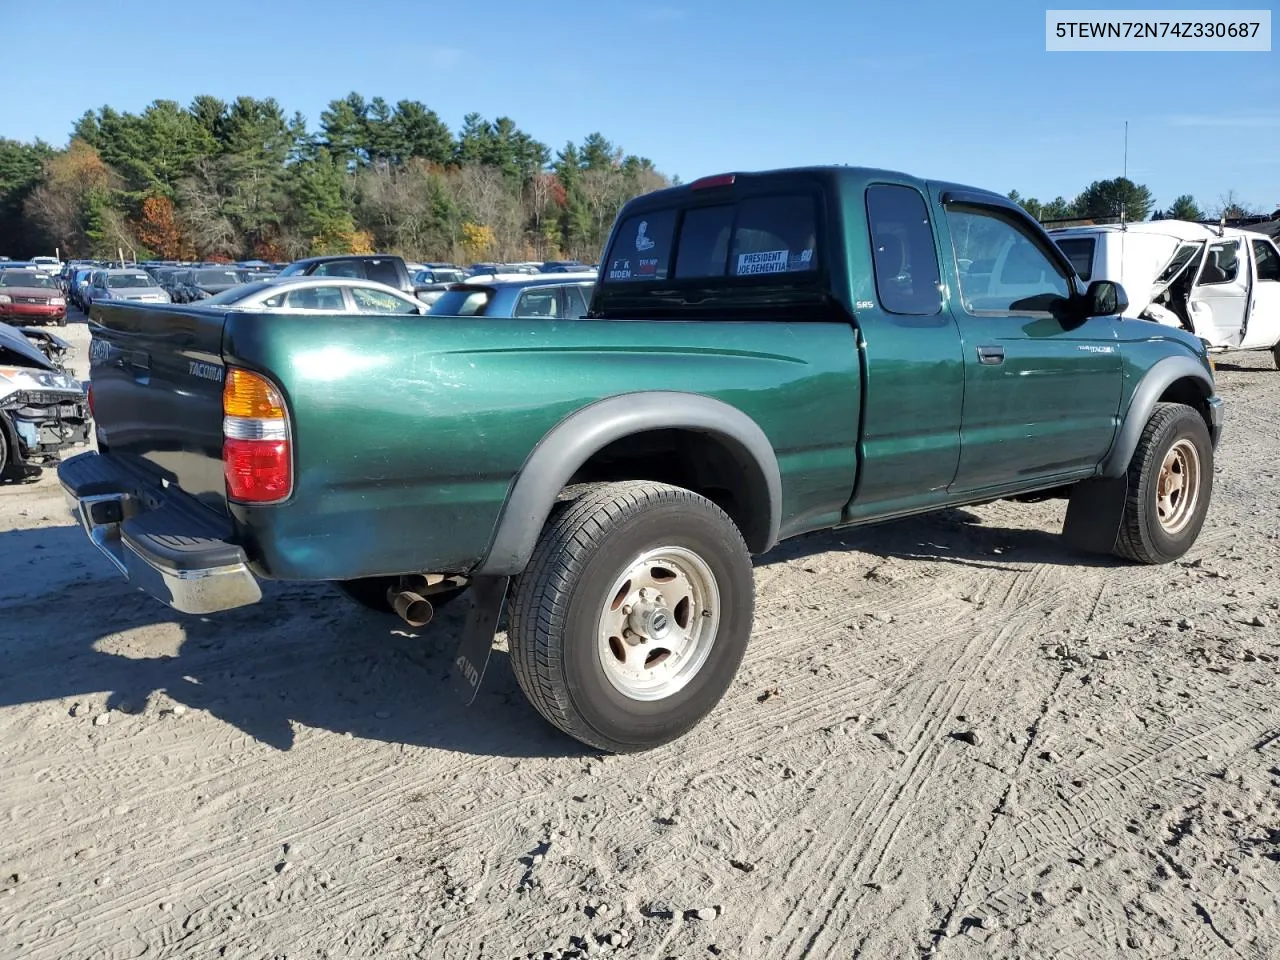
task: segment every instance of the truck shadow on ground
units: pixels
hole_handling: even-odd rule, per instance
[[[757,566],[786,562],[827,552],[860,551],[884,560],[891,559],[939,562],[998,571],[1020,572],[1021,568],[1009,564],[1048,564],[1077,567],[1120,567],[1125,563],[1114,556],[1088,553],[1071,548],[1059,534],[1038,530],[1001,527],[984,523],[980,517],[966,509],[951,509],[935,513],[872,525],[822,531],[785,541],[756,561]]]
[[[370,739],[480,755],[518,758],[586,756],[593,752],[551,728],[526,702],[515,681],[505,651],[495,648],[478,698],[468,707],[457,700],[449,686],[452,661],[469,606],[464,598],[443,609],[428,627],[414,630],[393,617],[362,610],[326,585],[266,584],[261,604],[208,617],[180,615],[124,583],[87,543],[77,527],[63,526],[0,533],[0,706],[61,700],[67,710],[75,700],[128,713],[151,712],[170,702],[210,713],[264,744],[284,751],[293,748],[299,726]],[[1013,570],[1000,562],[1109,565],[1113,560],[1072,552],[1055,536],[1038,531],[985,527],[964,510],[863,528],[812,535],[782,544],[756,563],[767,565],[829,551],[859,550],[880,558],[937,561]]]
[[[495,648],[478,698],[468,707],[455,698],[449,680],[454,650],[465,622],[466,604],[461,600],[440,611],[429,626],[415,631],[394,617],[363,610],[326,585],[267,584],[262,604],[209,617],[178,614],[127,585],[89,546],[77,527],[47,528],[0,533],[0,707],[59,699],[66,710],[77,700],[90,704],[91,714],[109,708],[127,713],[150,712],[175,704],[209,712],[264,744],[286,751],[294,745],[299,725],[357,737],[487,756],[524,757],[588,756],[593,752],[550,727],[527,703],[516,684],[504,651]]]

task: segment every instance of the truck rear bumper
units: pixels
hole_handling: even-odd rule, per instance
[[[177,611],[190,614],[208,614],[251,604],[261,600],[260,586],[248,568],[244,549],[231,541],[232,527],[199,505],[185,502],[185,496],[157,487],[151,488],[109,458],[92,451],[62,462],[57,471],[72,515],[92,542],[127,580]]]

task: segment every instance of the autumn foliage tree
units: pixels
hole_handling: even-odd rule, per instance
[[[644,158],[628,155],[597,132],[555,154],[504,115],[492,121],[471,112],[455,134],[426,104],[405,100],[394,103],[353,93],[327,105],[315,130],[298,114],[287,114],[274,99],[197,97],[187,106],[159,99],[135,115],[106,106],[79,117],[67,150],[0,142],[0,235],[32,247],[31,235],[72,255],[114,255],[117,248],[165,258],[291,260],[308,254],[385,250],[414,259],[449,260],[478,256],[501,259],[597,258],[618,209],[628,198],[669,182]]]
[[[193,246],[184,239],[175,219],[173,202],[165,195],[153,194],[146,197],[142,204],[140,221],[137,226],[138,239],[159,259],[188,259],[195,256]]]

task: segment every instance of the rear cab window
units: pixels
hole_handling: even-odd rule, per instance
[[[772,178],[768,175],[737,175],[700,190],[699,182],[642,199],[638,209],[624,211],[614,231],[592,301],[591,317],[689,318],[732,311],[746,318],[795,314],[797,307],[822,305],[827,310],[829,285],[824,260],[824,195],[819,182],[800,178]],[[647,210],[645,199],[656,206]]]

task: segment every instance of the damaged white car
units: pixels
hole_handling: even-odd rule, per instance
[[[79,381],[58,369],[55,363],[18,331],[0,324],[0,481],[25,479],[39,475],[44,465],[56,464],[66,448],[87,443],[89,439],[90,417],[85,388]]]
[[[1048,231],[1070,260],[1083,280],[1102,279],[1121,283],[1131,300],[1125,317],[1146,319],[1188,330],[1205,342],[1211,351],[1270,350],[1276,367],[1280,370],[1280,252],[1271,238],[1263,233],[1175,220],[1163,220],[1120,225],[1068,227]]]

